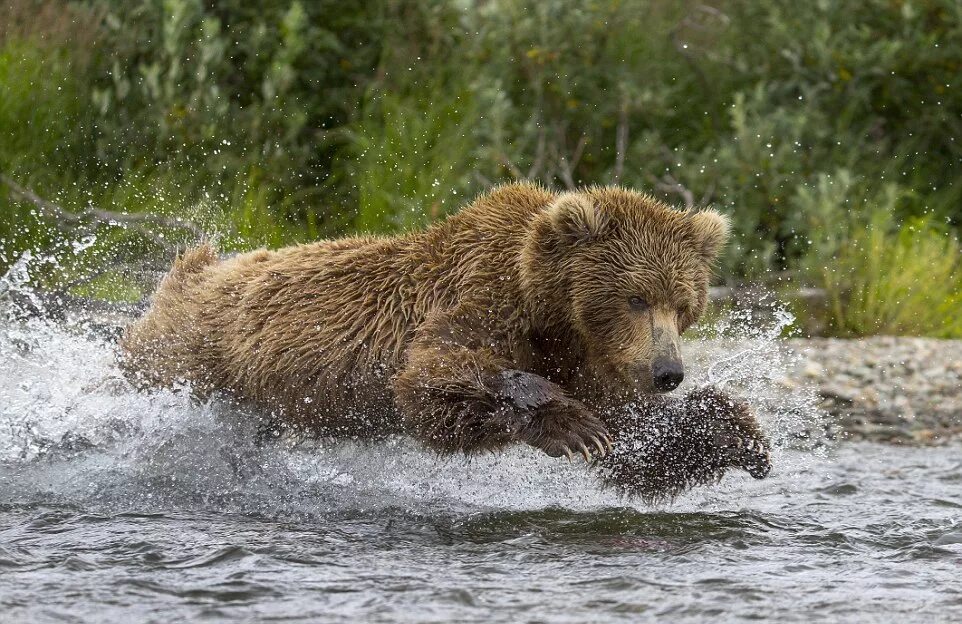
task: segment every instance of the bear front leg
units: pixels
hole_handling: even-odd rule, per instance
[[[442,452],[472,452],[497,449],[521,441],[554,456],[581,454],[587,461],[607,454],[612,443],[604,424],[581,403],[567,396],[559,386],[538,375],[520,370],[504,352],[510,350],[512,335],[491,325],[500,317],[488,308],[481,310],[462,306],[455,312],[438,316],[425,325],[409,349],[406,364],[394,379],[395,400],[408,433],[429,447]]]
[[[611,455],[602,462],[601,473],[607,483],[650,502],[673,498],[685,490],[698,485],[716,483],[729,468],[741,468],[757,479],[764,478],[771,469],[770,444],[754,417],[748,404],[709,386],[696,390],[682,398],[656,396],[648,397],[636,408],[618,415],[615,426],[618,441]]]
[[[567,396],[560,387],[538,375],[514,369],[504,369],[497,374],[491,387],[499,405],[498,410],[511,414],[521,425],[516,439],[542,450],[552,457],[566,456],[569,460],[576,454],[580,454],[586,461],[590,461],[593,455],[603,459],[611,449],[613,443],[603,423],[582,403]]]

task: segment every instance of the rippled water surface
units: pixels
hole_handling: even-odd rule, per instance
[[[588,469],[520,448],[495,456],[440,460],[402,439],[376,445],[308,443],[255,446],[246,414],[220,403],[194,404],[182,393],[137,394],[116,375],[111,346],[75,323],[4,322],[0,322],[0,615],[3,622],[228,620],[233,621],[515,621],[764,620],[949,621],[962,619],[962,454],[959,447],[912,449],[844,443],[832,449],[791,450],[785,442],[812,424],[811,397],[772,382],[786,357],[768,334],[745,336],[718,356],[690,344],[695,381],[731,385],[751,398],[778,444],[772,476],[762,482],[732,473],[716,488],[696,490],[670,505],[653,509],[602,490]]]
[[[612,621],[669,616],[672,621],[713,617],[808,621],[813,617],[865,620],[953,621],[962,613],[962,540],[959,448],[922,451],[861,445],[844,448],[835,458],[800,471],[782,472],[760,486],[738,479],[712,494],[701,494],[663,511],[638,508],[603,499],[588,504],[576,494],[524,504],[528,487],[544,490],[534,479],[524,484],[503,466],[482,465],[458,471],[465,491],[490,480],[506,482],[490,504],[469,504],[452,492],[413,504],[362,504],[333,487],[280,493],[270,510],[261,501],[225,503],[216,492],[155,506],[143,492],[111,492],[108,504],[97,500],[99,486],[77,475],[75,500],[35,471],[5,467],[2,477],[5,503],[0,509],[0,599],[7,621],[102,621],[116,617],[169,622],[182,618],[223,620]],[[11,482],[23,479],[35,481],[29,493]]]

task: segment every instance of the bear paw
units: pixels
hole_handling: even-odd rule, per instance
[[[719,444],[725,451],[728,465],[739,467],[745,470],[753,477],[757,479],[765,478],[771,470],[771,463],[770,450],[765,441],[733,435],[726,435]]]
[[[520,440],[543,451],[553,457],[565,456],[570,460],[578,454],[588,462],[595,458],[603,458],[612,450],[613,442],[604,424],[581,403],[568,397],[554,384],[535,374],[514,370],[508,370],[501,373],[496,384],[497,389],[496,396],[508,405],[511,412],[517,415],[521,422],[518,436]]]
[[[686,397],[686,401],[689,405],[689,416],[694,416],[695,426],[707,426],[712,432],[710,443],[720,455],[722,465],[743,468],[754,478],[761,479],[767,476],[771,469],[770,442],[761,430],[748,404],[744,401],[730,396],[712,387],[695,390]]]
[[[587,462],[606,457],[613,449],[613,442],[604,424],[586,409],[563,404],[550,404],[541,410],[521,432],[521,437],[523,441],[543,451],[551,457],[566,456],[569,461],[579,455]]]

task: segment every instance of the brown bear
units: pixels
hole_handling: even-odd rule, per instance
[[[559,194],[532,184],[510,184],[488,192],[456,214],[424,230],[391,237],[357,237],[258,251],[223,260],[207,245],[185,252],[161,283],[145,316],[129,328],[122,340],[122,367],[141,386],[168,387],[185,382],[200,396],[217,390],[256,404],[280,423],[326,436],[368,439],[403,433],[440,452],[475,452],[523,442],[554,456],[578,454],[598,464],[606,481],[649,499],[671,496],[694,484],[716,481],[729,466],[743,467],[759,479],[769,471],[768,444],[746,405],[712,389],[695,391],[682,399],[659,395],[676,388],[684,376],[678,336],[704,311],[713,261],[729,235],[727,218],[713,211],[676,211],[649,196],[621,188],[599,187]]]

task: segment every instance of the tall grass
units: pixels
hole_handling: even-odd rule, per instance
[[[876,211],[867,223],[855,223],[832,262],[825,264],[820,271],[822,282],[829,295],[830,323],[834,332],[841,335],[860,336],[877,334],[900,335],[923,335],[941,337],[962,337],[962,256],[958,240],[928,219],[912,219],[900,226],[895,225],[889,212]]]
[[[408,96],[380,93],[368,100],[362,108],[363,116],[351,146],[354,156],[351,179],[357,184],[358,208],[353,227],[362,232],[391,232],[421,226],[456,209],[465,198],[463,194],[473,181],[469,173],[476,169],[477,150],[475,126],[478,113],[471,94],[465,91],[450,93],[430,88],[426,93]]]
[[[860,336],[876,334],[900,334],[962,338],[962,250],[952,230],[932,215],[899,217],[914,200],[908,191],[895,182],[872,185],[843,169],[829,175],[822,175],[812,187],[798,192],[790,205],[808,221],[805,225],[809,247],[804,266],[814,282],[825,289],[828,298],[827,317],[828,333],[845,336]]]

